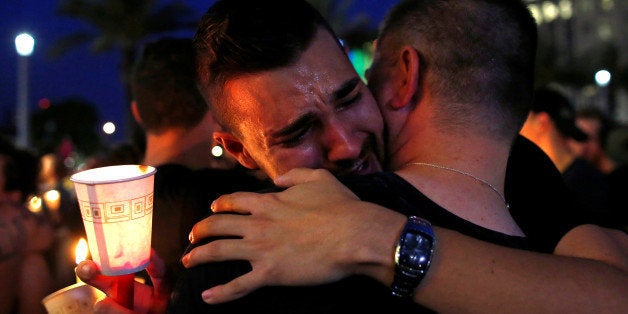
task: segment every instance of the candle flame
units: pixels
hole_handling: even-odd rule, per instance
[[[75,252],[75,260],[77,265],[82,261],[86,259],[87,257],[87,251],[88,249],[86,240],[84,238],[80,238],[80,239],[77,244]]]
[[[59,191],[53,189],[48,191],[43,194],[43,199],[48,208],[53,211],[57,211],[59,209],[60,201],[60,195]]]
[[[40,213],[42,210],[42,201],[40,197],[36,196],[31,196],[28,200],[27,206],[30,212],[36,213]]]

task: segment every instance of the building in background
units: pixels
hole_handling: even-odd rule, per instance
[[[550,83],[559,84],[572,99],[577,108],[593,104],[601,109],[615,120],[624,124],[628,122],[628,1],[624,0],[526,0],[539,26],[539,53],[537,82],[542,85]]]

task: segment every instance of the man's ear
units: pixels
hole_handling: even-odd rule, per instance
[[[222,131],[213,132],[213,138],[230,154],[243,166],[250,169],[258,169],[259,167],[257,163],[253,159],[248,152],[240,140],[228,132]]]
[[[399,109],[413,102],[413,99],[418,91],[419,77],[420,73],[419,56],[417,51],[412,46],[406,45],[401,50],[399,54],[399,59],[397,63],[397,73],[399,81],[398,91],[394,100],[391,104],[394,109]]]
[[[139,114],[139,112],[137,108],[137,104],[135,100],[134,99],[131,103],[131,110],[134,118],[137,123],[140,124],[142,123],[142,120]]]
[[[551,128],[556,128],[554,120],[551,117],[547,112],[540,112],[536,113],[537,118],[536,119],[538,126],[542,132],[546,133]]]

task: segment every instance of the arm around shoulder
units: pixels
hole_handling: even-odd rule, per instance
[[[427,306],[439,312],[486,312],[501,311],[529,313],[559,312],[580,313],[602,312],[607,313],[623,313],[628,306],[628,273],[614,265],[592,259],[593,253],[587,253],[588,259],[581,256],[557,256],[559,251],[567,252],[567,242],[560,244],[555,255],[508,248],[481,241],[447,229],[435,228],[437,240],[431,267],[423,281],[414,294],[414,301]],[[581,242],[582,246],[577,249],[586,251],[587,243]],[[578,248],[574,245],[569,245],[570,251]],[[586,229],[573,231],[583,233]],[[607,243],[608,248],[615,245]],[[612,232],[607,235],[617,235]]]

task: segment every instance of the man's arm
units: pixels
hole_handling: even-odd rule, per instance
[[[332,282],[353,274],[366,274],[390,287],[394,269],[393,255],[395,246],[407,217],[377,205],[361,201],[330,174],[323,170],[296,169],[276,181],[281,186],[293,186],[282,192],[265,194],[237,193],[220,197],[211,207],[216,212],[232,211],[248,215],[212,215],[195,226],[191,235],[194,241],[209,236],[233,235],[242,239],[217,240],[197,248],[184,257],[183,262],[188,267],[211,261],[247,259],[253,267],[252,271],[224,285],[217,286],[203,293],[204,300],[209,303],[220,303],[243,296],[260,287],[270,285],[308,285]],[[558,246],[554,255],[512,249],[484,242],[447,229],[435,227],[436,243],[432,264],[423,281],[415,291],[414,300],[437,311],[497,311],[546,312],[620,312],[628,308],[628,264],[624,256],[628,248],[625,234],[614,234],[615,242],[609,244],[606,230],[591,226],[582,226],[567,234]]]
[[[620,230],[604,228],[594,225],[581,225],[569,231],[566,235],[562,237],[555,249],[554,254],[559,255],[586,258],[605,262],[626,271],[628,263],[628,237],[626,233]]]
[[[432,265],[426,277],[414,294],[415,301],[440,311],[492,311],[551,312],[589,313],[593,312],[618,313],[625,311],[628,301],[625,296],[628,291],[628,277],[625,266],[620,268],[582,256],[585,258],[569,257],[572,252],[564,251],[563,256],[538,253],[504,247],[480,241],[446,229],[436,228],[437,244]]]

